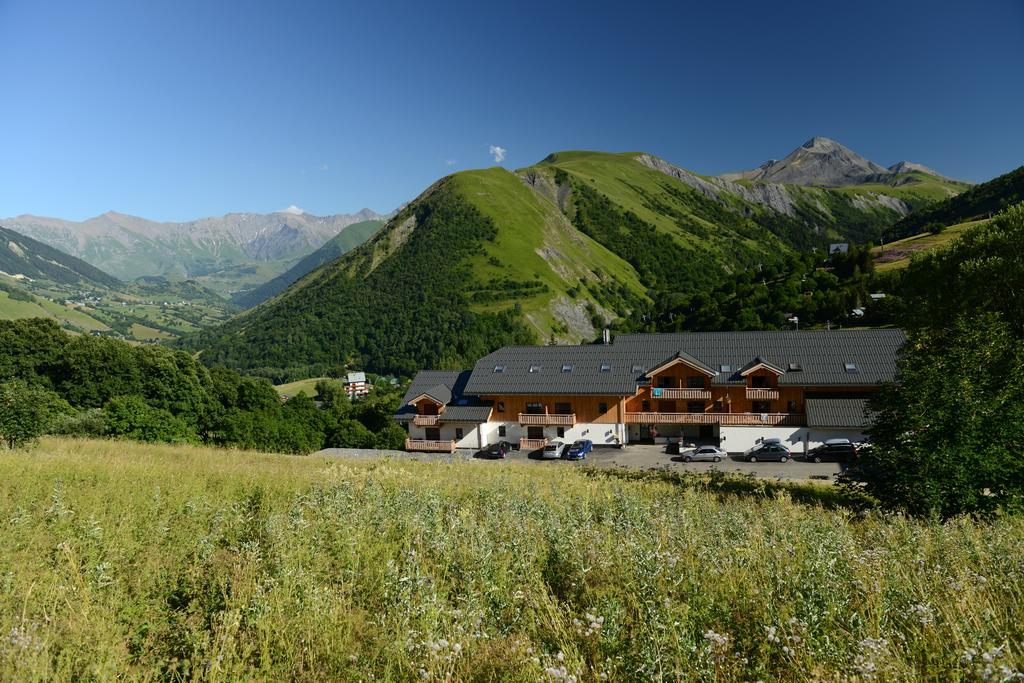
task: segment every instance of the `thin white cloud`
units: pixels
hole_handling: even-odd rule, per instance
[[[489,153],[493,155],[495,163],[500,163],[505,160],[507,153],[507,149],[494,145],[490,145],[489,149]]]
[[[454,166],[457,162],[457,160],[453,159],[446,159],[445,161],[445,165],[451,167],[449,166]]]
[[[286,213],[294,215],[301,215],[305,213],[305,211],[296,205],[292,204],[285,209],[279,213]]]

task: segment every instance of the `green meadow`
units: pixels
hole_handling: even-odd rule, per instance
[[[118,442],[46,439],[30,450],[0,453],[0,680],[347,680],[672,681],[1010,680],[1024,664],[1024,519],[925,521],[848,510],[831,494],[756,482],[611,474],[494,462],[450,465],[397,461],[352,461]]]

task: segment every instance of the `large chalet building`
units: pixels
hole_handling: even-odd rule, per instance
[[[458,448],[477,449],[502,439],[532,451],[552,440],[590,439],[598,446],[677,439],[716,443],[730,452],[742,452],[761,438],[777,437],[799,453],[834,437],[862,438],[865,421],[865,400],[885,381],[895,378],[897,351],[906,338],[898,329],[852,330],[776,331],[620,335],[610,343],[593,345],[505,347],[482,358],[471,371],[422,371],[415,377],[395,418],[408,428],[407,450],[452,452]]]

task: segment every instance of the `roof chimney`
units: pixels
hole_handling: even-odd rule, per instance
[[[603,343],[606,345],[610,344],[611,340],[610,330],[604,327],[602,335]]]

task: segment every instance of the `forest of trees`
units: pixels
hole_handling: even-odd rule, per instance
[[[986,224],[970,230],[950,247],[914,260],[902,276],[903,308],[900,321],[910,336],[900,355],[898,378],[869,403],[877,418],[870,432],[874,444],[844,475],[848,484],[864,489],[886,506],[919,514],[991,513],[1024,508],[1024,264],[1019,248],[1024,241],[1024,204],[1017,204]]]
[[[310,397],[301,395],[283,403],[268,380],[245,376],[224,367],[207,368],[186,353],[159,346],[136,346],[106,337],[72,336],[61,330],[54,320],[0,321],[0,347],[9,351],[0,357],[0,435],[9,446],[19,445],[43,433],[64,435],[121,437],[144,441],[209,444],[290,453],[306,453],[326,447],[401,448],[406,433],[391,419],[401,398],[397,388],[375,388],[370,397],[351,404],[337,383],[328,382],[319,387],[322,404],[319,408]]]

